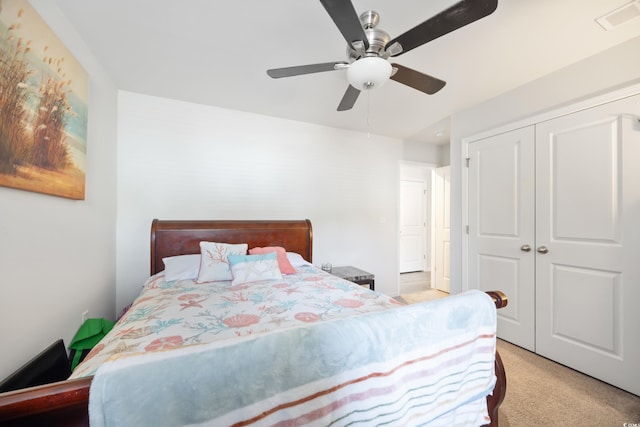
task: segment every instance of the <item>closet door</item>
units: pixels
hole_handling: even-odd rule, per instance
[[[640,95],[548,121],[536,126],[536,297],[536,352],[542,355],[636,394],[640,394],[640,371],[638,367],[640,348],[640,124]]]
[[[468,287],[485,291],[495,289],[504,291],[509,297],[508,306],[498,311],[498,337],[533,351],[535,350],[535,290],[534,264],[535,254],[534,229],[535,172],[534,167],[534,128],[532,126],[473,142],[469,146],[468,200],[469,204],[469,230],[468,234],[469,260]]]

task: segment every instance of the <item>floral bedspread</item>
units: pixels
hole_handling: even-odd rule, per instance
[[[100,366],[92,380],[89,398],[89,414],[91,427],[167,426],[234,426],[269,427],[300,426],[365,427],[384,426],[475,427],[489,422],[486,396],[491,393],[495,383],[494,365],[495,357],[496,307],[490,297],[482,291],[475,290],[432,301],[318,322],[316,315],[344,315],[348,312],[339,301],[361,301],[356,310],[366,306],[361,297],[372,294],[347,288],[335,294],[320,292],[308,304],[321,310],[310,312],[303,296],[299,320],[294,313],[289,323],[305,325],[198,345],[188,345],[176,349],[110,357]],[[221,329],[261,328],[254,318],[229,313],[232,325]],[[367,308],[382,308],[383,304],[374,304]]]
[[[75,378],[93,375],[101,364],[113,355],[146,352],[176,348],[255,334],[363,313],[379,311],[400,305],[396,300],[380,293],[374,292],[325,272],[313,265],[296,268],[297,273],[283,276],[282,280],[263,281],[234,286],[230,282],[214,282],[198,284],[191,280],[165,282],[163,271],[151,277],[144,284],[142,292],[105,338],[97,345],[74,371],[71,378]]]

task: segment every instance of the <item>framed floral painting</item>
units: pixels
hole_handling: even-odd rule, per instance
[[[81,200],[85,198],[85,171],[87,138],[88,94],[88,77],[86,72],[42,19],[26,0],[0,0],[0,185],[14,188]]]

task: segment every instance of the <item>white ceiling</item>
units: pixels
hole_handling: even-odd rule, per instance
[[[500,0],[496,13],[393,59],[398,63],[447,81],[447,86],[435,95],[427,95],[393,81],[378,89],[361,94],[354,108],[346,112],[337,112],[336,108],[347,86],[345,70],[278,79],[267,77],[266,69],[345,60],[346,42],[318,0],[56,0],[62,11],[79,33],[120,89],[146,94],[404,139],[440,143],[448,139],[448,119],[452,113],[469,107],[613,46],[640,35],[640,19],[630,21],[607,33],[593,20],[630,0]],[[356,11],[376,10],[381,16],[379,26],[393,38],[453,4],[457,0],[352,0]]]

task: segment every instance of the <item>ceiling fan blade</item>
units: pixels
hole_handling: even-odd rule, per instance
[[[397,72],[389,78],[393,80],[427,94],[434,94],[443,88],[446,84],[446,82],[431,76],[422,73],[395,63],[391,67],[397,68]]]
[[[322,4],[349,45],[358,51],[357,46],[354,46],[354,42],[359,41],[364,43],[365,51],[369,46],[368,41],[358,15],[353,5],[350,0],[319,0]]]
[[[333,62],[329,63],[311,64],[308,65],[296,66],[266,70],[268,75],[273,78],[280,78],[313,73],[337,70],[348,66],[348,62]]]
[[[349,85],[336,111],[345,111],[351,109],[354,105],[361,91],[357,89],[350,85]]]
[[[401,51],[397,53],[392,49],[392,56],[398,56],[437,38],[460,28],[489,15],[495,11],[499,0],[462,0],[449,8],[438,14],[401,35],[388,42],[384,49],[393,46],[397,41],[401,46]]]

